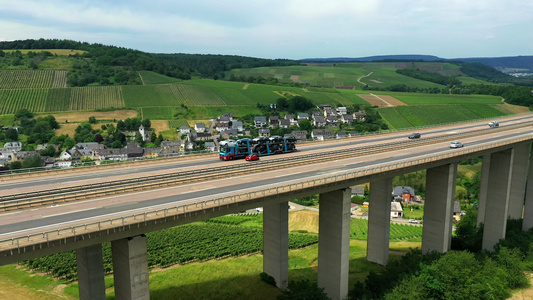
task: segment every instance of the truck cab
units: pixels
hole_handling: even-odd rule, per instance
[[[488,123],[488,126],[492,128],[499,127],[499,123],[496,121],[492,121]]]

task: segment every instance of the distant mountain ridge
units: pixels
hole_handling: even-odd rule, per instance
[[[306,58],[299,61],[330,62],[361,62],[384,61],[425,61],[429,62],[436,61],[449,61],[478,62],[497,69],[523,69],[533,71],[533,56],[523,56],[501,57],[456,58],[450,59],[441,58],[436,56],[428,55],[418,55],[388,55],[372,56],[356,58],[341,57],[327,58]]]

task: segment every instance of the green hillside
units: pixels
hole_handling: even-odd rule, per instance
[[[46,113],[68,111],[84,111],[129,108],[141,110],[145,119],[171,121],[174,125],[176,120],[185,118],[189,120],[215,118],[223,112],[231,112],[238,116],[261,113],[256,104],[267,105],[276,102],[277,98],[299,95],[311,100],[315,104],[327,104],[335,106],[369,105],[358,95],[371,93],[367,90],[302,87],[256,84],[205,79],[196,79],[184,81],[148,71],[139,72],[145,85],[70,87],[55,87],[55,77],[65,77],[64,71],[18,70],[1,70],[0,75],[0,115],[14,114],[18,109],[25,108],[36,113]],[[409,93],[387,92],[372,92],[378,95],[389,95],[403,102],[409,106],[379,108],[381,115],[392,128],[401,128],[500,116],[513,113],[501,107],[501,98],[494,96]],[[18,81],[6,79],[15,72],[21,84],[13,84]],[[347,66],[341,67],[328,67],[336,70],[350,70]],[[386,71],[380,71],[380,78],[385,78]],[[279,67],[287,71],[294,67]],[[185,112],[181,112],[183,106],[189,109]],[[310,67],[316,69],[322,69],[327,67]],[[24,84],[31,88],[23,88]],[[389,72],[391,77],[395,72]]]
[[[378,89],[400,84],[404,84],[422,89],[443,88],[444,86],[430,82],[416,79],[401,75],[396,73],[396,69],[410,67],[437,73],[447,76],[458,76],[467,83],[487,83],[467,76],[460,71],[460,66],[451,63],[409,62],[389,62],[385,63],[371,62],[366,63],[311,63],[307,65],[280,67],[269,67],[242,69],[236,69],[226,72],[225,79],[229,80],[234,79],[252,78],[263,77],[269,79],[274,79],[281,83],[290,84],[296,83],[313,86],[328,87],[354,87],[358,89],[368,86],[370,89],[374,88]]]

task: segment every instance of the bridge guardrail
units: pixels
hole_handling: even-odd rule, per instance
[[[15,251],[19,248],[38,243],[44,243],[65,238],[86,234],[91,232],[122,227],[129,225],[133,225],[168,217],[175,217],[179,219],[179,215],[212,208],[227,204],[233,204],[288,192],[297,191],[307,188],[345,181],[361,177],[436,161],[503,146],[533,140],[533,133],[529,135],[506,140],[491,144],[452,150],[447,153],[427,156],[419,159],[385,165],[319,178],[258,190],[250,191],[245,193],[207,200],[144,212],[128,216],[118,217],[63,228],[9,239],[0,240],[0,251]]]

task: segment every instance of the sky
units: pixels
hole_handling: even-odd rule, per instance
[[[63,39],[117,46],[155,53],[221,54],[275,59],[279,58],[290,59],[345,57],[412,54],[433,55],[443,58],[491,57],[533,55],[533,1],[527,0],[295,0],[110,0],[0,0],[0,41],[32,39]]]

